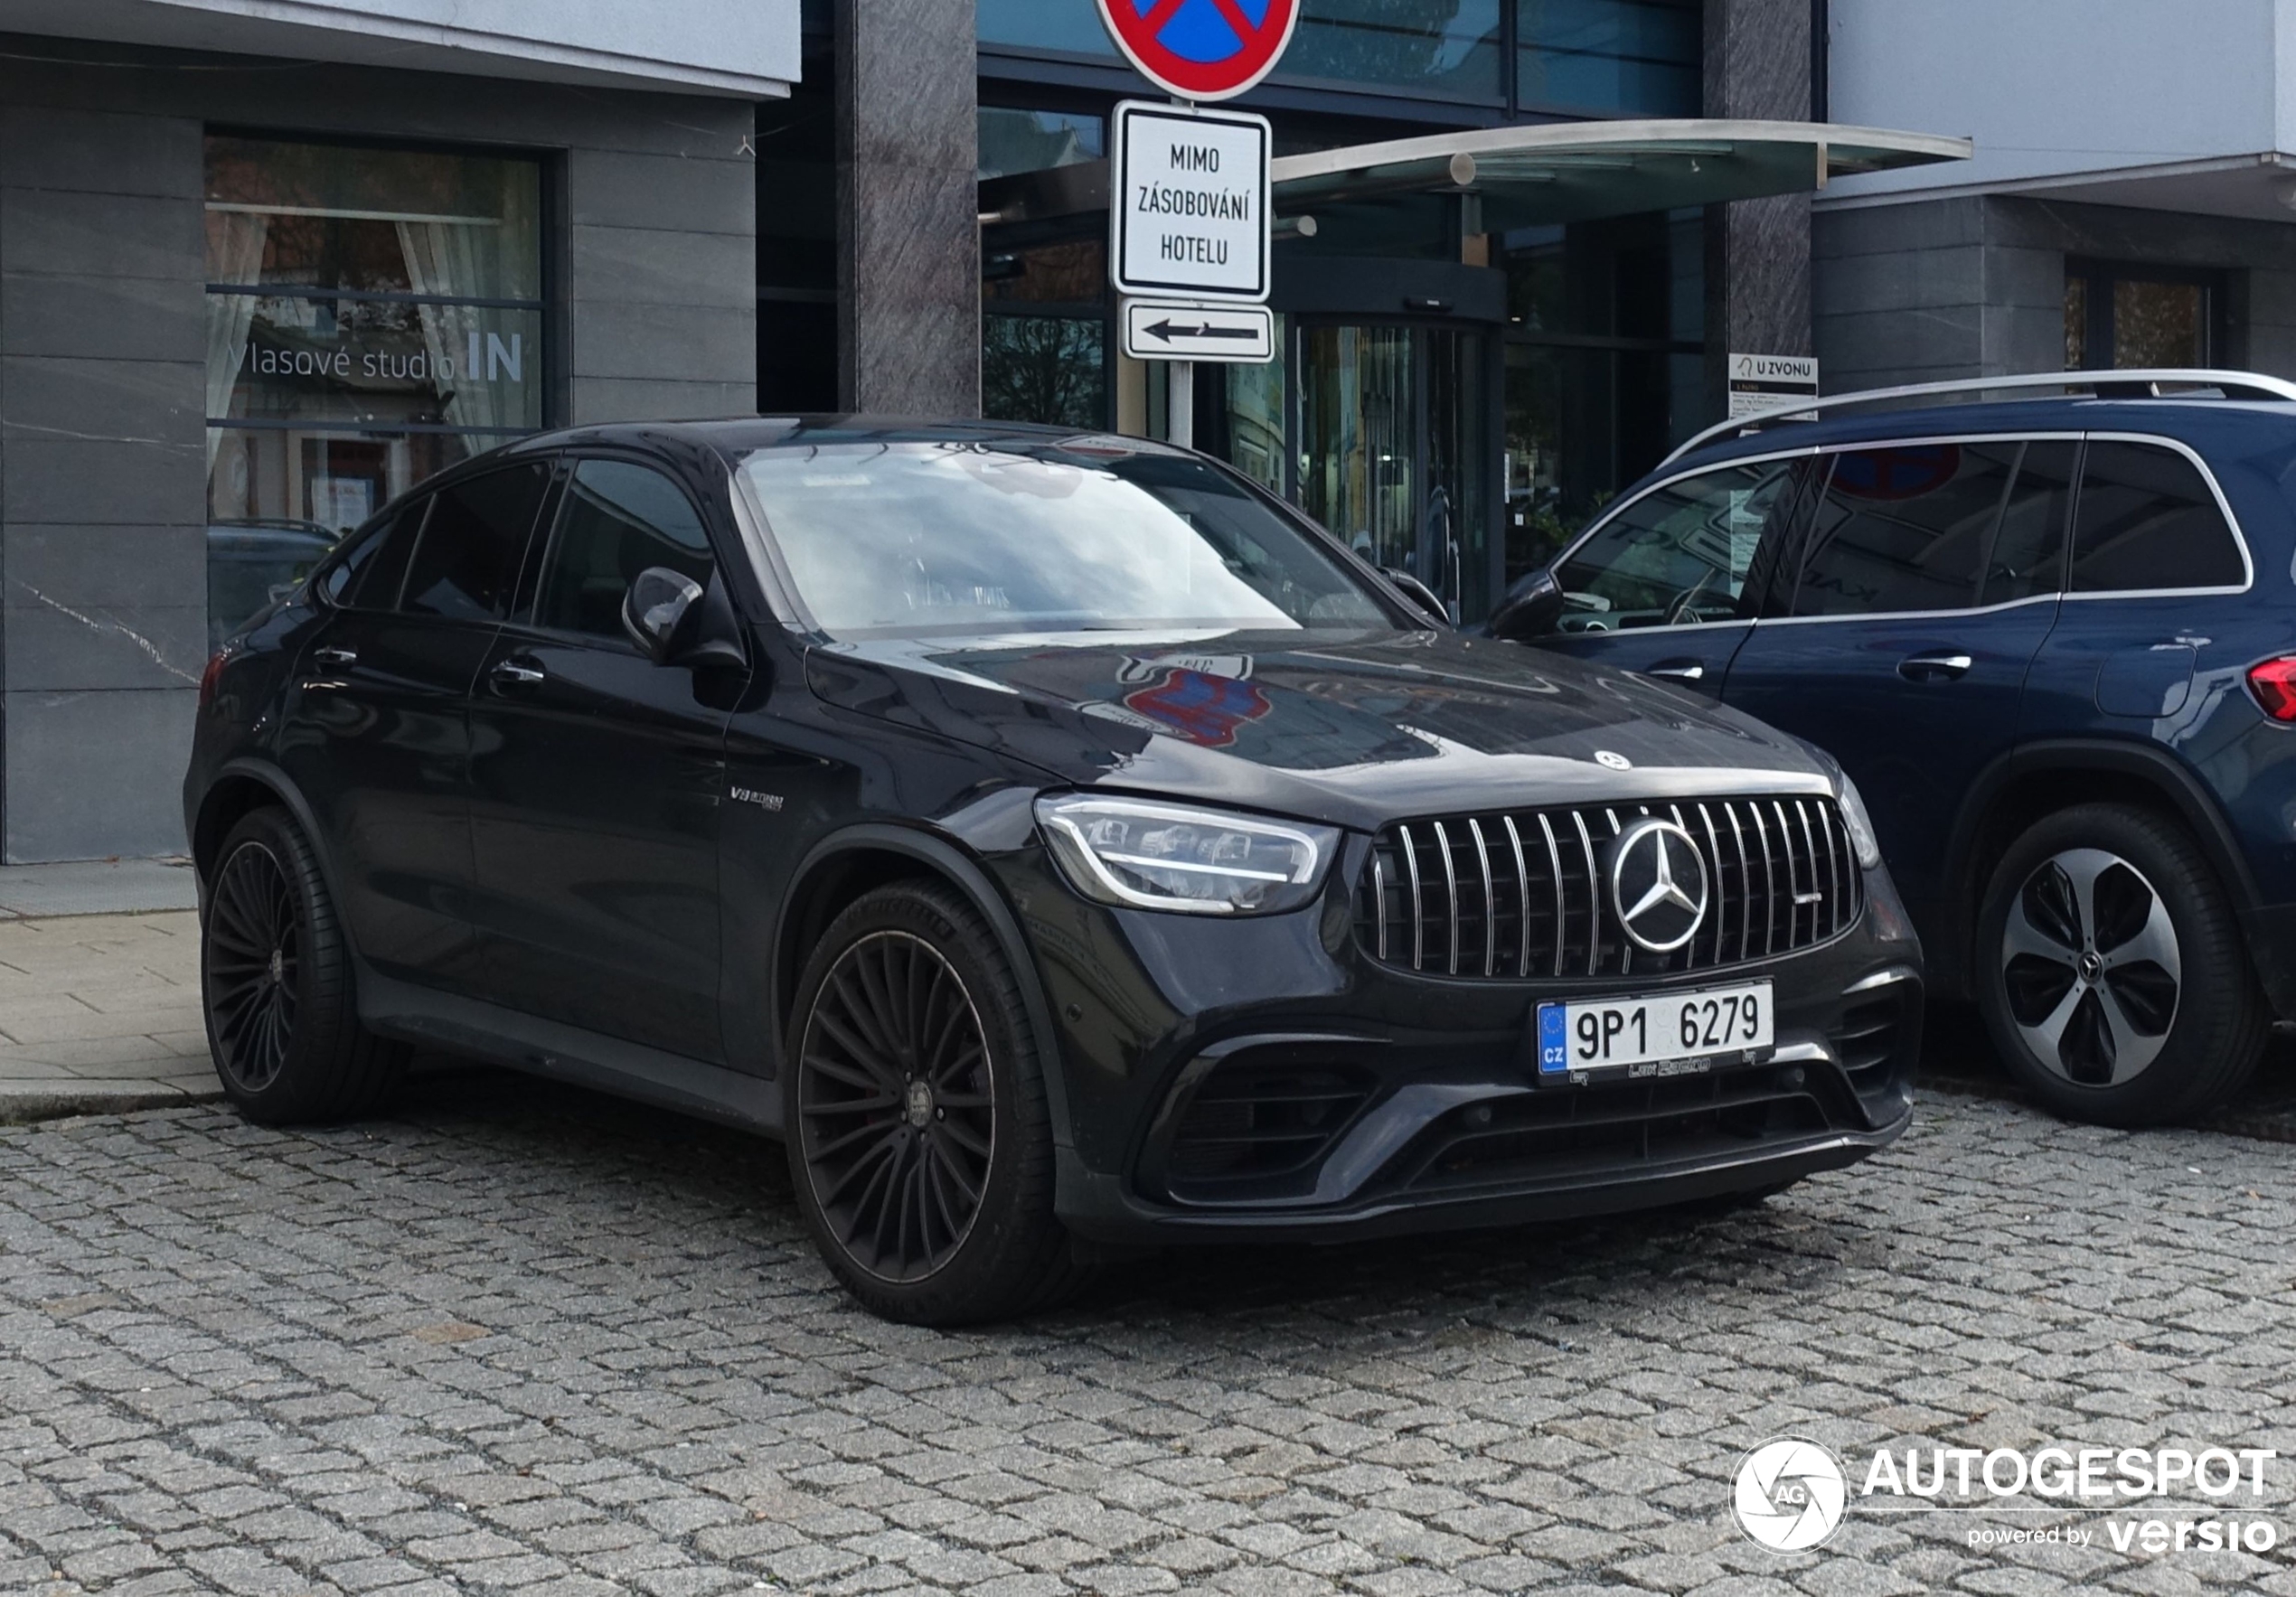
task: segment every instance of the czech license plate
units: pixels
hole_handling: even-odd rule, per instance
[[[1772,983],[1766,982],[1659,996],[1539,1004],[1536,1018],[1539,1079],[1548,1082],[1614,1075],[1637,1077],[1702,1073],[1719,1064],[1749,1063],[1774,1046]]]

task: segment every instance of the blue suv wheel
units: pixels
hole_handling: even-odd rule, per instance
[[[2269,1019],[2225,893],[2189,836],[2176,822],[2134,806],[2089,803],[2049,815],[2014,841],[1992,876],[1980,920],[1978,1000],[1997,1047],[2022,1084],[2061,1113],[2110,1124],[2138,1125],[2188,1117],[2237,1090],[2262,1054]]]

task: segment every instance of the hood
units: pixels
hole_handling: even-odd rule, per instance
[[[1801,741],[1694,694],[1518,644],[1448,634],[1229,634],[1201,635],[1090,633],[1023,639],[891,640],[815,645],[806,657],[810,689],[829,704],[993,750],[1057,784],[1149,794],[1284,814],[1368,830],[1407,817],[1559,803],[1830,790],[1826,767]]]

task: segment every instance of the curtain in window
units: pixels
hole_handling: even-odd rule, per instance
[[[206,417],[217,419],[228,414],[259,299],[251,294],[211,294],[207,298]],[[251,285],[259,282],[269,218],[260,213],[210,211],[205,215],[209,277],[212,282]],[[219,429],[207,430],[208,464],[212,471],[221,436]]]
[[[500,295],[505,265],[502,258],[505,229],[498,224],[403,220],[396,224],[413,292],[423,296],[476,296]],[[455,425],[492,428],[504,425],[507,409],[503,393],[485,380],[485,312],[478,306],[423,304],[418,307],[427,351],[434,371],[456,372],[446,414]],[[471,356],[475,352],[480,364],[474,370]]]

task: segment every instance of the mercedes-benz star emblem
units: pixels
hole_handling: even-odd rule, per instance
[[[1707,867],[1689,832],[1674,822],[1651,818],[1639,822],[1622,834],[1614,850],[1610,872],[1612,897],[1624,932],[1636,946],[1656,954],[1675,952],[1689,944],[1703,924],[1708,908],[1709,887]]]

